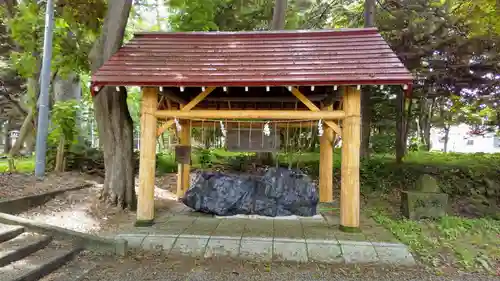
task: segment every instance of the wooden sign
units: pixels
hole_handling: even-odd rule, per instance
[[[241,152],[278,152],[280,149],[280,135],[279,128],[276,132],[274,127],[272,128],[269,136],[265,135],[262,130],[254,128],[253,129],[249,128],[236,128],[228,130],[227,134],[227,138],[226,142],[228,151]]]
[[[176,145],[175,148],[175,159],[177,163],[182,164],[191,164],[191,146],[189,145]]]

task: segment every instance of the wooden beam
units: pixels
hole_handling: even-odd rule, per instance
[[[215,88],[216,87],[208,87],[191,101],[185,105],[181,105],[181,111],[189,111],[193,108],[200,102],[208,96]],[[169,120],[163,124],[158,128],[157,132],[157,136],[161,135],[165,130],[171,126],[174,122],[173,120]]]
[[[341,228],[347,231],[359,228],[360,196],[359,168],[360,164],[360,132],[361,128],[360,109],[360,90],[357,90],[356,87],[347,87],[344,92],[343,106],[346,116],[343,122],[343,126],[341,166],[341,198],[340,203],[341,207],[340,214],[340,220]]]
[[[343,119],[346,114],[342,111],[305,111],[283,110],[196,110],[188,111],[180,110],[176,111],[160,110],[155,113],[156,117],[161,118],[196,119],[275,119],[298,120],[330,120]]]
[[[171,91],[167,89],[164,89],[160,94],[164,96],[170,100],[180,104],[182,108],[187,102],[183,99],[175,94]]]
[[[329,127],[326,127],[323,134],[320,138],[320,164],[319,182],[320,202],[333,202],[333,145],[334,133],[333,129]],[[333,106],[330,106],[325,109],[329,110],[333,110]]]
[[[293,87],[291,87],[291,91],[294,96],[299,100],[308,108],[312,111],[321,111],[316,105],[300,92],[297,88]],[[326,124],[336,132],[334,133],[336,133],[341,136],[341,130],[339,126],[335,123],[334,122],[329,120],[325,120],[324,123]]]
[[[150,225],[153,223],[154,215],[154,197],[155,175],[156,145],[156,126],[157,120],[154,113],[156,111],[158,98],[158,88],[146,87],[142,89],[141,119],[140,154],[139,182],[139,186],[136,225],[141,226]]]
[[[177,195],[179,198],[182,197],[189,187],[190,183],[190,170],[191,164],[182,164],[178,163],[177,191]],[[190,121],[181,121],[180,144],[183,145],[191,145],[191,130]]]

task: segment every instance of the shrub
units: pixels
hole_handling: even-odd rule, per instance
[[[163,174],[177,172],[177,163],[176,163],[174,155],[171,153],[160,153],[156,154],[156,170],[158,174]]]

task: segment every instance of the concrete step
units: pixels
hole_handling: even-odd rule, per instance
[[[0,243],[7,241],[23,233],[24,231],[24,227],[20,226],[10,225],[0,224]]]
[[[56,270],[39,280],[42,281],[69,281],[67,280],[76,281],[80,281],[85,280],[86,276],[94,270],[97,266],[99,262],[90,260],[83,252],[77,255],[70,261]]]
[[[0,268],[0,280],[5,281],[35,281],[52,272],[71,260],[71,259],[81,250],[68,243],[53,241],[44,248],[26,257]]]
[[[11,239],[0,244],[0,266],[3,266],[15,261],[19,260],[43,248],[48,245],[52,241],[52,237],[35,233],[25,232]]]

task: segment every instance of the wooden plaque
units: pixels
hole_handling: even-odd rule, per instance
[[[177,163],[184,164],[191,164],[191,146],[189,145],[176,145],[175,148],[175,159]]]
[[[240,128],[242,129],[234,129],[228,130],[227,137],[227,150],[237,152],[279,152],[280,148],[280,134],[279,130],[275,132],[273,127],[269,136],[263,134],[262,130],[258,129]]]

